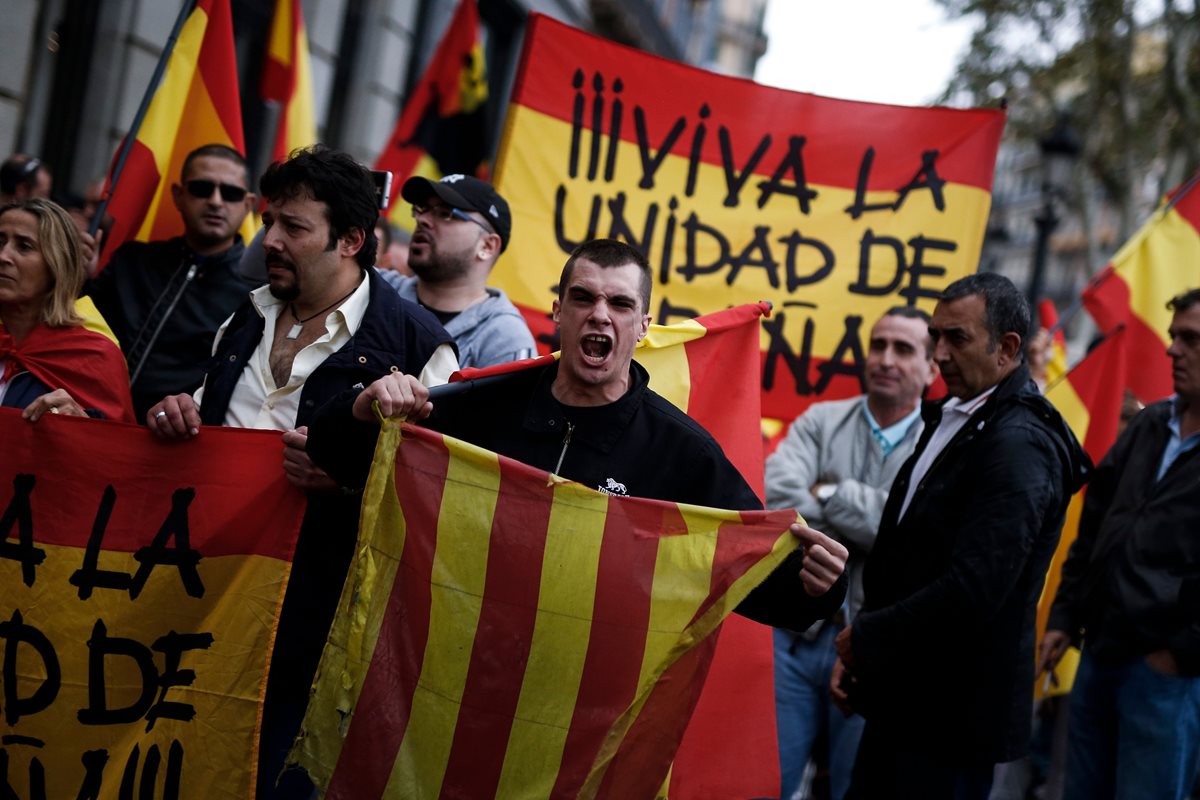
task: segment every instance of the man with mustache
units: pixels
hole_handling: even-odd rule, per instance
[[[430,310],[454,337],[462,367],[486,367],[535,355],[535,342],[522,316],[503,291],[486,285],[489,274],[511,238],[512,219],[507,202],[486,182],[470,176],[454,174],[435,181],[422,177],[410,177],[402,187],[401,196],[412,204],[415,228],[409,247],[408,264],[414,275],[403,275],[386,269],[380,275],[404,297]]]
[[[118,339],[127,360],[136,418],[143,420],[148,408],[166,395],[194,391],[201,385],[214,334],[222,323],[245,299],[248,291],[255,287],[241,276],[238,268],[244,247],[238,231],[257,198],[248,189],[247,167],[243,155],[222,144],[207,144],[187,154],[179,182],[172,185],[172,198],[184,224],[183,236],[152,242],[128,242],[120,247],[86,290]]]
[[[200,424],[283,430],[284,469],[290,481],[310,494],[277,633],[264,710],[258,798],[308,797],[312,790],[303,772],[289,771],[275,784],[302,719],[310,687],[352,555],[360,496],[343,492],[306,454],[307,426],[317,408],[342,391],[371,384],[383,375],[409,373],[430,385],[444,382],[458,366],[451,338],[429,312],[400,298],[374,271],[377,209],[370,172],[346,154],[317,145],[270,166],[259,183],[268,204],[264,216],[268,285],[255,290],[218,332],[212,365],[199,392],[168,397],[149,411],[147,422],[154,434],[172,440],[201,435]]]
[[[864,604],[852,622],[834,641],[840,659],[834,666],[831,691],[836,701],[861,713],[866,720],[848,796],[856,800],[984,800],[989,796],[995,764],[1023,757],[1029,745],[1033,696],[1036,605],[1070,497],[1080,487],[1091,466],[1071,431],[1035,386],[1023,356],[1032,318],[1025,298],[1006,277],[981,272],[953,282],[942,293],[929,326],[935,359],[950,398],[922,409],[926,427],[915,450],[893,483],[864,573]]]

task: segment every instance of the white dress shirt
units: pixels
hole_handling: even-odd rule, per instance
[[[995,390],[996,385],[969,400],[950,399],[943,405],[941,420],[935,429],[912,471],[903,505],[898,516],[898,520],[902,519],[907,510],[917,488],[941,452],[964,426],[972,414],[980,408]]]
[[[265,320],[263,336],[241,372],[223,422],[223,426],[287,431],[295,427],[303,385],[311,373],[328,358],[343,347],[360,326],[370,299],[370,281],[363,279],[357,288],[340,306],[325,317],[325,332],[295,355],[288,381],[285,386],[276,386],[270,364],[277,320],[281,314],[287,313],[289,303],[272,296],[267,285],[250,292],[253,308]],[[451,344],[442,344],[434,352],[418,378],[426,386],[442,385],[459,366]],[[221,327],[214,342],[214,352],[230,321],[232,316]],[[196,403],[201,405],[204,389],[204,385],[194,394]]]

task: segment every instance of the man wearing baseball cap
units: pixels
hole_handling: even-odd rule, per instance
[[[453,174],[436,181],[413,176],[401,188],[402,199],[412,204],[415,228],[410,245],[408,262],[414,276],[402,276],[392,271],[381,274],[406,299],[418,303],[434,314],[455,340],[462,367],[484,367],[535,355],[535,342],[521,314],[501,290],[487,286],[488,275],[510,240],[512,220],[508,205],[489,183],[467,175]]]

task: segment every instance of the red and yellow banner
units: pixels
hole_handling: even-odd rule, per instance
[[[205,144],[223,144],[245,154],[244,139],[229,0],[197,0],[167,61],[166,70],[140,127],[127,135],[135,137],[127,162],[115,186],[105,187],[112,194],[107,210],[114,222],[104,241],[100,264],[106,266],[113,251],[127,240],[155,241],[183,234],[183,223],[171,199],[170,186],[179,179],[186,154]],[[247,242],[254,233],[249,215],[241,233]]]
[[[259,718],[269,654],[305,499],[284,480],[277,433],[209,428],[194,442],[166,445],[136,426],[48,415],[31,425],[12,409],[0,413],[0,642],[4,665],[0,688],[5,733],[0,748],[5,785],[22,798],[248,797],[253,794]]]
[[[536,336],[552,330],[548,315],[561,265],[575,244],[594,237],[624,238],[646,252],[655,274],[653,318],[664,324],[742,303],[770,300],[776,310],[760,331],[764,414],[790,420],[812,400],[858,393],[869,325],[891,305],[916,304],[932,311],[935,295],[951,281],[975,270],[989,208],[994,160],[1005,117],[1002,111],[908,108],[843,101],[774,89],[696,69],[599,39],[543,16],[532,14],[497,167],[497,183],[514,213],[513,240],[492,277],[523,310]]]
[[[1060,412],[1094,463],[1098,464],[1117,438],[1124,390],[1124,384],[1113,376],[1126,375],[1128,336],[1125,328],[1116,328],[1081,361],[1056,382],[1047,384],[1046,396]],[[1078,533],[1078,526],[1087,488],[1074,495],[1069,504],[1058,546],[1048,569],[1037,615],[1037,637],[1041,641],[1061,577],[1062,566]],[[1072,685],[1079,655],[1073,647],[1055,669],[1053,678],[1038,682],[1035,693],[1038,697],[1068,693]]]
[[[651,797],[662,785],[706,671],[720,622],[796,545],[788,531],[794,512],[732,512],[607,495],[447,437],[390,420],[384,423],[363,505],[359,552],[322,663],[297,755],[329,798],[426,797]]]
[[[317,141],[308,41],[300,0],[277,0],[274,13],[261,83],[260,92],[263,99],[277,103],[280,111],[271,158],[272,162],[286,160],[289,153],[298,148],[308,147]]]
[[[428,66],[404,105],[401,115],[387,145],[376,160],[375,169],[389,171],[394,175],[389,206],[389,222],[409,231],[413,226],[410,205],[398,200],[402,185],[410,177],[421,176],[436,180],[445,175],[457,173],[486,177],[489,146],[485,115],[488,87],[476,0],[460,0],[458,7]]]
[[[1110,331],[1124,325],[1129,369],[1122,378],[1110,375],[1115,380],[1130,388],[1142,403],[1151,403],[1173,393],[1170,360],[1165,351],[1169,343],[1167,332],[1172,316],[1166,302],[1183,291],[1200,286],[1200,193],[1194,189],[1200,178],[1199,173],[1168,194],[1163,204],[1131,239],[1123,245],[1107,267],[1093,279],[1083,294],[1084,305],[1102,331]]]

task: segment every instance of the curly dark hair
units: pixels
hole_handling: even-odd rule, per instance
[[[272,163],[259,181],[260,193],[268,202],[307,196],[326,205],[326,218],[330,225],[330,240],[328,249],[332,250],[339,239],[353,228],[363,231],[364,241],[354,258],[364,271],[375,263],[377,248],[375,229],[378,213],[374,183],[370,171],[344,152],[320,144],[307,148],[293,151],[286,161]]]

